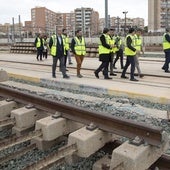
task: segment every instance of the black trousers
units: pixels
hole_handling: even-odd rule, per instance
[[[106,79],[108,76],[108,71],[109,61],[102,61],[101,65],[98,67],[98,70],[97,68],[95,72],[98,73],[103,70],[103,74]]]
[[[37,60],[39,60],[39,56],[40,56],[40,60],[42,60],[43,50],[44,49],[41,49],[37,48]]]
[[[115,65],[119,58],[120,58],[120,61],[121,69],[123,69],[123,50],[122,49],[118,49],[120,50],[116,52],[116,57],[113,64],[113,67],[115,67]]]
[[[162,68],[166,71],[168,71],[169,67],[170,59],[170,51],[165,51],[165,62]]]
[[[56,69],[58,59],[60,62],[60,69],[64,77],[65,74],[66,76],[66,69],[64,65],[64,56],[53,56],[52,72],[52,76],[56,76]]]
[[[123,70],[122,75],[123,76],[125,76],[127,70],[129,66],[130,65],[131,65],[130,74],[130,79],[134,79],[135,63],[135,61],[134,56],[127,56],[126,63]]]

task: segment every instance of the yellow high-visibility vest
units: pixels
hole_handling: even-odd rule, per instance
[[[56,56],[57,50],[57,42],[56,35],[52,35],[52,37],[51,37],[53,42],[52,46],[50,50],[50,54],[53,56]]]
[[[69,44],[69,37],[65,36],[67,35],[62,34],[62,36],[65,46],[65,50],[69,50],[70,49]]]
[[[41,46],[41,41],[39,37],[37,37],[36,48],[37,46],[37,48]]]
[[[102,54],[109,54],[111,49],[109,49],[103,46],[100,40],[99,47],[99,55]],[[111,36],[104,34],[103,34],[105,37],[106,43],[109,44],[109,40],[110,38],[109,37]]]
[[[82,36],[82,40],[80,41],[78,37],[75,37],[74,39],[75,41],[75,45],[74,49],[76,54],[79,55],[85,55],[86,53],[85,40]]]
[[[130,56],[132,56],[136,55],[136,50],[135,52],[128,48],[127,45],[127,38],[130,37],[132,41],[132,45],[131,43],[132,47],[136,48],[135,47],[135,40],[134,36],[130,35],[127,35],[125,41],[125,55]]]
[[[115,40],[113,36],[112,39],[109,35],[109,43],[111,46],[115,44]],[[110,51],[110,52],[115,53],[115,49],[117,48],[113,47]]]
[[[170,48],[170,42],[167,41],[165,37],[166,34],[169,34],[170,35],[169,33],[164,33],[163,38],[163,49],[165,50]]]
[[[142,41],[142,37],[141,36],[137,36],[136,34],[134,35],[135,39],[135,47],[136,49],[141,51]]]
[[[53,56],[56,56],[57,52],[57,39],[56,35],[52,35],[52,37],[51,37],[53,42],[52,46],[50,50],[50,54]],[[64,47],[64,56],[66,54],[65,49]],[[63,42],[63,47],[65,44],[63,40]]]

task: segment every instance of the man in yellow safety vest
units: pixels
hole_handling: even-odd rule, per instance
[[[56,70],[57,62],[59,59],[60,63],[60,69],[63,75],[63,79],[64,78],[68,79],[69,77],[66,73],[66,69],[64,65],[64,57],[65,51],[64,42],[62,36],[62,29],[58,28],[57,30],[56,28],[56,34],[53,34],[50,39],[49,42],[49,46],[51,54],[53,58],[52,71],[52,77],[55,78],[56,78]]]
[[[170,28],[166,28],[166,31],[163,36],[163,48],[165,55],[165,62],[162,68],[166,73],[170,73],[169,69],[170,57]]]
[[[124,67],[123,71],[121,75],[121,78],[126,78],[124,79],[129,78],[125,76],[127,70],[129,66],[130,65],[131,65],[130,74],[130,80],[133,81],[138,81],[138,80],[134,78],[135,64],[135,56],[137,51],[138,53],[138,51],[135,47],[135,39],[134,34],[135,36],[135,30],[134,28],[130,28],[129,30],[129,34],[126,36],[125,43],[125,55],[127,56],[126,63]]]
[[[77,64],[77,76],[78,78],[82,78],[83,77],[81,73],[80,72],[81,68],[84,58],[84,57],[86,53],[86,46],[84,37],[82,36],[82,32],[79,28],[76,32],[76,36],[72,39],[71,44],[71,49],[75,57]]]

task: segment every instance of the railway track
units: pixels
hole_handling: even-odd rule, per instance
[[[87,127],[91,130],[98,128],[104,131],[126,137],[131,139],[135,139],[137,135],[140,140],[140,143],[146,143],[153,146],[159,147],[162,143],[163,139],[162,128],[157,127],[157,128],[148,126],[143,124],[135,123],[135,122],[112,116],[105,115],[104,113],[100,113],[94,112],[67,104],[67,105],[62,103],[40,97],[38,96],[25,93],[9,88],[0,85],[0,95],[2,99],[12,99],[18,103],[22,103],[22,105],[27,105],[31,108],[35,108],[39,110],[42,110],[51,114],[51,115],[55,115],[56,111],[60,113],[59,117],[62,117],[74,121],[82,123],[85,125],[91,125]],[[42,160],[35,164],[30,165],[24,169],[41,169],[49,167],[55,164],[62,165],[66,160],[64,158],[71,155],[77,151],[77,147],[73,144],[74,145],[66,146],[61,149],[56,153],[52,154],[46,159]],[[35,137],[42,136],[42,132],[37,130],[30,133],[28,133],[19,137],[16,136],[6,139],[0,141],[0,149],[1,151],[17,144],[29,141]],[[158,167],[163,170],[170,169],[170,157],[166,155],[162,155],[162,157],[158,161],[154,163],[151,168]],[[5,127],[11,125],[15,125],[15,119],[0,119],[0,128]],[[16,153],[16,155],[21,155],[36,147],[35,145],[30,145],[28,148]],[[12,154],[6,158],[1,158],[0,162],[4,162],[13,158]]]

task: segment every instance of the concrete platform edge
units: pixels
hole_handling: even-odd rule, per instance
[[[27,76],[22,75],[18,74],[8,73],[9,77],[12,78],[19,79],[32,82],[35,83],[39,83],[47,86],[62,88],[68,89],[72,88],[72,89],[81,91],[85,92],[94,93],[98,93],[102,94],[119,96],[123,96],[131,98],[135,98],[143,100],[147,100],[152,102],[155,103],[166,104],[170,104],[170,99],[168,98],[163,97],[159,97],[148,95],[137,93],[131,93],[127,91],[122,91],[110,89],[94,86],[85,85],[83,84],[79,84],[72,82],[66,82],[62,80],[56,80],[40,78]]]
[[[8,73],[9,77],[12,78],[19,79],[32,82],[36,83],[40,83],[40,78],[27,76],[22,75],[18,74]]]

